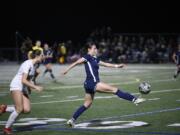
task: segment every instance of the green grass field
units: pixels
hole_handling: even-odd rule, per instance
[[[105,135],[132,135],[136,134],[141,135],[149,134],[160,135],[180,135],[180,77],[174,81],[173,76],[175,68],[174,65],[164,64],[158,65],[130,65],[125,69],[120,69],[100,68],[100,77],[102,81],[115,86],[128,92],[135,94],[136,96],[140,95],[138,89],[139,82],[145,81],[151,83],[151,93],[142,97],[147,98],[147,101],[137,106],[130,102],[120,99],[114,95],[108,94],[96,93],[94,102],[90,109],[85,112],[77,121],[76,124],[81,124],[83,127],[71,128],[67,127],[66,122],[71,117],[73,113],[79,106],[83,104],[84,96],[83,82],[85,78],[84,68],[83,66],[79,66],[72,70],[65,76],[61,76],[60,73],[66,66],[55,65],[53,68],[57,79],[56,83],[51,80],[48,74],[44,77],[40,75],[37,81],[45,88],[42,93],[32,92],[31,96],[32,110],[30,114],[22,114],[17,120],[16,125],[13,129],[17,135],[78,135],[82,134],[91,135],[89,134],[98,135],[102,134]],[[9,92],[9,84],[11,79],[14,75],[18,67],[16,64],[12,66],[0,66],[0,103],[9,104],[13,104]],[[10,113],[6,113],[0,116],[0,134],[2,134],[3,125]],[[145,122],[147,125],[135,127],[133,123],[137,123],[138,122]],[[41,66],[41,71],[43,71],[45,67]],[[168,126],[176,123],[177,126]],[[88,124],[87,128],[84,123]],[[27,125],[28,122],[32,124]]]

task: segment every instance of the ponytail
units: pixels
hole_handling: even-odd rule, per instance
[[[39,50],[33,50],[31,54],[31,58],[33,59],[38,56],[39,56],[43,53]]]

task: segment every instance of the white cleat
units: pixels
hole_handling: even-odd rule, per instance
[[[69,127],[73,127],[71,128],[75,127],[74,119],[73,118],[67,121],[67,125],[69,125]]]
[[[140,98],[135,99],[133,102],[136,106],[140,104],[141,103],[146,101],[146,99],[142,98],[138,97]]]

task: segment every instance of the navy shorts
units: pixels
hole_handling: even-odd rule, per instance
[[[89,81],[85,81],[84,84],[84,88],[86,92],[86,93],[93,94],[96,92],[96,86],[98,82]]]
[[[46,65],[50,63],[52,63],[52,59],[50,57],[49,59],[45,59],[44,63],[42,64]]]

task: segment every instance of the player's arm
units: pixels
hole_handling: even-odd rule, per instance
[[[62,73],[63,75],[64,73],[64,75],[68,73],[68,71],[75,67],[77,65],[84,63],[86,60],[83,58],[81,58],[79,59],[66,68]]]
[[[175,52],[174,54],[173,52],[172,58],[175,63],[177,63],[176,56]]]
[[[122,68],[126,66],[125,64],[113,64],[101,61],[99,63],[100,67],[101,66],[113,68]]]
[[[38,91],[42,91],[43,89],[43,87],[35,85],[29,81],[27,80],[28,74],[24,73],[23,74],[22,79],[22,83],[27,86]]]

